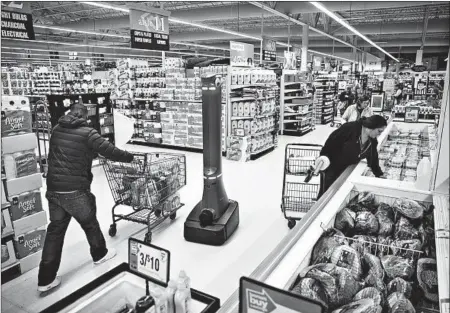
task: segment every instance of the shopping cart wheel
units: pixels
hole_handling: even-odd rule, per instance
[[[152,234],[149,232],[148,231],[145,235],[144,242],[147,243],[151,243],[152,239]]]
[[[115,224],[111,224],[109,230],[109,234],[112,238],[113,237],[117,234],[117,229]]]
[[[331,122],[330,125],[330,127],[334,127],[335,123],[334,125],[334,122]]]
[[[170,218],[171,220],[175,220],[176,216],[176,212],[175,212],[171,214],[170,213]]]
[[[162,211],[160,209],[156,209],[154,212],[155,216],[159,218],[161,215]]]
[[[288,225],[289,229],[291,229],[295,227],[296,223],[296,221],[292,219],[289,219],[288,221]]]

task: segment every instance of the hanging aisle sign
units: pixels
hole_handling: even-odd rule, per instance
[[[240,281],[239,298],[239,313],[301,313],[320,313],[324,312],[324,308],[318,302],[281,289],[276,288],[246,277],[242,277]]]
[[[263,47],[262,54],[263,52],[263,58],[262,60],[267,62],[272,61],[276,61],[276,43],[274,40],[267,37],[263,37],[262,43]]]
[[[255,45],[238,42],[230,41],[230,65],[233,66],[253,66],[254,62],[254,46]]]
[[[149,11],[145,11],[130,9],[130,21],[131,43],[131,48],[151,50],[170,51],[169,38],[169,25],[168,18],[169,12],[163,11],[161,12],[167,12],[167,15],[163,15],[159,12],[154,14],[150,8]]]
[[[1,10],[1,35],[2,39],[18,39],[35,40],[35,35],[33,25],[32,15],[27,13],[23,13],[10,11]]]

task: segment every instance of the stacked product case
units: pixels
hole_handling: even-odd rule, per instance
[[[278,122],[274,120],[278,116],[277,111],[278,111],[276,98],[278,87],[276,84],[276,75],[273,71],[254,68],[236,68],[230,67],[227,79],[228,91],[228,111],[229,115],[228,122],[227,159],[238,161],[246,161],[255,159],[273,150],[275,146],[275,137],[279,134],[275,127]]]
[[[319,76],[314,80],[315,94],[314,100],[315,108],[315,124],[326,124],[330,123],[333,119],[335,110],[335,106],[334,99],[336,90],[336,78],[328,76]]]
[[[297,77],[299,76],[296,71],[284,70],[281,79],[280,101],[282,105],[281,112],[282,117],[281,128],[281,133],[285,135],[291,135],[300,136],[305,134],[314,128],[314,113],[312,97],[312,91],[311,84],[306,77]]]
[[[41,253],[46,233],[47,216],[43,209],[40,189],[42,185],[42,177],[38,171],[36,157],[37,140],[36,135],[32,133],[32,121],[29,101],[27,97],[15,96],[2,96],[2,103],[2,281],[4,282],[13,278],[38,266],[41,258]]]

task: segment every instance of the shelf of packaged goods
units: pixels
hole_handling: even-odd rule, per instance
[[[231,85],[230,88],[232,90],[240,89],[244,88],[259,87],[273,88],[278,87],[276,84],[247,84],[243,85]]]
[[[304,82],[286,82],[285,81],[284,86],[288,86],[302,83],[306,83]]]
[[[306,118],[291,120],[286,120],[285,119],[284,124],[293,123],[304,122],[302,121],[310,120],[313,118],[311,117],[304,117]]]
[[[272,128],[267,130],[266,130],[255,133],[254,134],[250,134],[251,138],[252,137],[263,135],[268,133],[274,131],[274,128]]]
[[[247,101],[267,100],[277,97],[274,95],[270,95],[272,96],[253,97],[234,97],[230,98],[231,103],[232,102]]]
[[[272,116],[276,113],[274,112],[270,113],[264,114],[261,115],[249,116],[235,116],[231,117],[231,120],[239,120],[246,119],[263,118]]]
[[[284,97],[284,100],[301,99],[310,99],[310,97],[308,96],[290,96],[288,97]]]
[[[185,102],[200,103],[203,101],[201,100],[190,100],[172,99],[164,99],[146,98],[135,98],[132,100],[139,101],[150,101],[167,102]],[[126,98],[122,100],[127,100]]]
[[[301,104],[297,103],[285,103],[285,107],[292,107],[306,105],[310,105],[313,103],[309,102],[311,103],[305,103]]]
[[[301,91],[305,90],[303,89],[285,89],[284,92],[287,93]]]
[[[263,148],[263,149],[258,150],[254,152],[251,152],[251,155],[256,155],[266,151],[275,147],[274,144],[272,144],[268,146]]]

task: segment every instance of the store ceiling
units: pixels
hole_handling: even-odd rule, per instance
[[[428,24],[425,45],[425,52],[448,51],[450,8],[449,2],[412,2],[324,2],[325,6],[336,13],[361,32],[389,52],[405,51],[414,52],[420,47],[424,22],[424,16],[428,13]],[[117,6],[129,7],[135,5],[162,8],[171,12],[171,16],[180,19],[257,36],[261,36],[262,16],[264,33],[275,38],[279,41],[287,42],[289,37],[291,43],[301,44],[302,26],[294,24],[283,17],[276,16],[247,2],[219,1],[150,1],[146,2],[132,1],[116,1],[108,3]],[[50,2],[39,1],[30,3],[35,24],[55,25],[73,29],[129,35],[129,18],[128,13],[97,7],[73,1]],[[273,2],[262,2],[274,9],[317,28],[347,42],[355,43],[352,33],[324,15],[308,2]],[[227,48],[229,40],[252,41],[231,35],[212,31],[192,26],[170,23],[171,42],[187,42]],[[74,43],[81,42],[104,46],[126,46],[129,40],[125,39],[70,33],[36,28],[37,39]],[[328,53],[350,52],[351,48],[317,33],[310,32],[310,49]],[[378,56],[378,51],[360,38],[355,45]],[[185,46],[173,46],[174,49],[186,49]],[[255,46],[259,46],[259,42],[254,41]],[[198,52],[208,51],[202,49]]]

